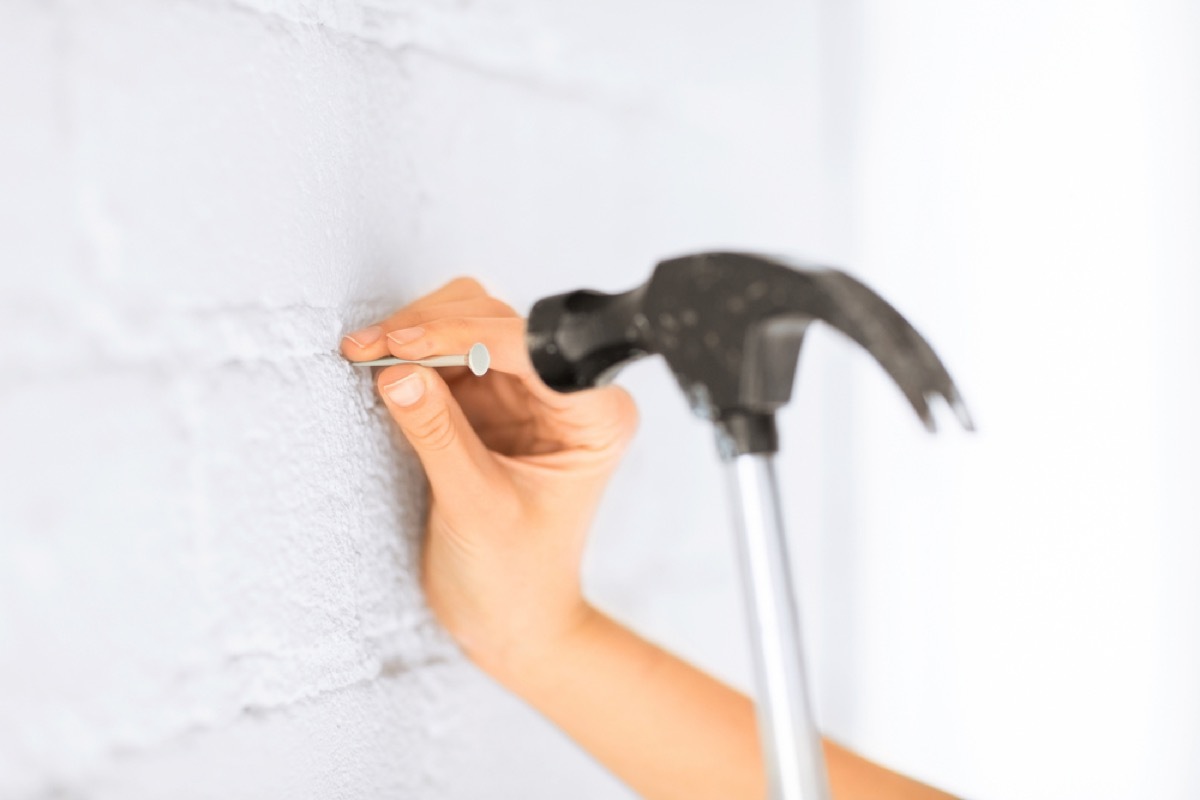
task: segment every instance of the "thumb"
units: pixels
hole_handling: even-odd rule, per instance
[[[377,384],[388,409],[419,458],[427,474],[434,498],[452,508],[464,504],[476,505],[485,500],[494,489],[499,468],[488,450],[479,439],[445,382],[433,369],[404,365],[390,367],[379,374]]]

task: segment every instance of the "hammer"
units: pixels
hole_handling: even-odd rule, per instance
[[[865,348],[891,376],[929,431],[936,430],[929,399],[940,396],[954,411],[962,427],[973,431],[972,420],[952,379],[931,347],[903,316],[870,288],[836,269],[810,267],[759,254],[712,251],[661,261],[645,284],[620,295],[581,290],[539,299],[528,316],[527,344],[534,367],[548,387],[567,393],[606,384],[629,362],[654,353],[663,356],[696,414],[714,423],[719,454],[727,466],[734,503],[743,582],[748,601],[759,703],[756,711],[772,800],[829,800],[829,791],[819,734],[815,726],[805,678],[803,652],[773,457],[780,447],[775,413],[790,400],[800,350],[807,327],[816,320],[832,326]]]

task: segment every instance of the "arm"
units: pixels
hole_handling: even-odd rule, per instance
[[[641,638],[597,611],[591,611],[573,632],[548,649],[524,652],[507,663],[482,662],[484,669],[550,719],[644,798],[689,798],[693,800],[766,797],[765,775],[760,764],[753,705],[746,697]]]
[[[489,344],[494,371],[479,379],[463,370],[439,372],[409,365],[389,367],[377,376],[386,406],[423,462],[432,490],[421,579],[432,610],[473,661],[551,720],[647,800],[762,798],[766,795],[752,703],[740,694],[639,637],[590,607],[580,592],[579,569],[586,532],[605,485],[636,425],[636,411],[628,394],[615,386],[563,396],[545,388],[534,372],[525,349],[523,319],[472,281],[459,279],[410,305],[384,322],[347,336],[341,347],[349,359],[368,360],[392,354],[405,358],[464,352],[477,340]],[[833,791],[838,800],[935,800],[948,797],[827,743],[826,754]]]
[[[503,663],[481,662],[484,669],[546,716],[647,800],[693,799],[766,798],[765,774],[760,758],[753,704],[747,697],[643,639],[597,611],[590,611],[575,630],[549,649],[525,651]],[[885,769],[827,740],[823,743],[832,792],[836,800],[953,800],[948,795]]]

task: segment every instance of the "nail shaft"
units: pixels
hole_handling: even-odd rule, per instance
[[[475,375],[480,376],[486,373],[490,365],[490,355],[485,345],[477,343],[472,346],[466,355],[447,355],[433,356],[421,359],[404,359],[392,357],[360,362],[350,362],[354,365],[361,367],[386,366],[400,364],[415,364],[428,367],[448,367],[467,366]]]

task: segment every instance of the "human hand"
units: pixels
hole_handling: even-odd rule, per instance
[[[636,425],[636,410],[629,395],[615,386],[564,395],[548,389],[535,374],[525,347],[525,321],[472,280],[459,278],[375,325],[347,336],[341,350],[350,360],[371,360],[391,354],[404,358],[463,353],[478,340],[490,347],[492,371],[478,378],[463,367],[438,371],[414,365],[389,366],[376,377],[385,404],[418,455],[428,475],[432,493],[421,579],[433,612],[474,661],[538,709],[643,797],[655,800],[761,797],[767,794],[752,701],[588,607],[580,591],[579,568],[585,536],[600,495]],[[950,798],[826,742],[831,785],[837,798]]]
[[[345,336],[340,349],[353,362],[391,356],[414,359],[433,355],[465,353],[474,342],[484,342],[491,352],[491,371],[477,378],[464,367],[439,371],[414,365],[395,365],[380,371],[376,382],[386,406],[422,462],[430,481],[431,499],[421,578],[432,611],[470,657],[493,675],[542,650],[584,624],[592,613],[581,594],[579,570],[586,534],[602,491],[636,426],[636,407],[626,391],[613,386],[564,395],[547,388],[535,373],[525,345],[525,322],[512,308],[487,294],[474,279],[457,279],[406,307],[379,324]]]

